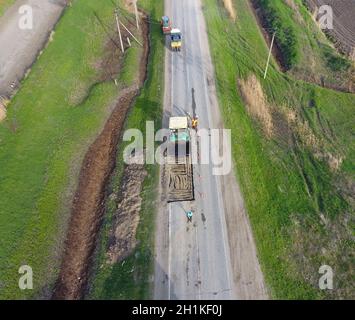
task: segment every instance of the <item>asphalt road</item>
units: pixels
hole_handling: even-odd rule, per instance
[[[166,204],[163,196],[160,210],[158,214],[156,230],[156,253],[154,298],[159,299],[266,299],[267,295],[263,278],[256,255],[255,245],[239,188],[233,170],[228,176],[220,177],[212,174],[212,165],[194,165],[195,201]],[[209,51],[207,33],[200,0],[165,0],[165,13],[172,18],[173,26],[179,28],[183,35],[183,47],[181,52],[171,52],[167,40],[165,83],[165,100],[163,125],[168,128],[168,117],[173,116],[180,116],[193,113],[192,87],[195,93],[196,111],[199,117],[199,127],[208,129],[215,128],[223,128],[216,96],[213,68]],[[187,222],[186,213],[189,209],[194,212],[192,223]]]
[[[13,6],[8,9],[4,15],[0,19],[0,95],[7,96],[11,95],[35,60],[38,55],[45,45],[54,26],[58,20],[65,6],[65,0],[18,0]],[[19,21],[22,15],[18,12],[23,5],[31,6],[33,15],[33,27],[31,30],[27,29],[23,30],[19,28]]]

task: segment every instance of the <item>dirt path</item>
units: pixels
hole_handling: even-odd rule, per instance
[[[106,194],[105,189],[109,178],[114,168],[118,143],[122,133],[122,130],[127,113],[135,98],[138,94],[146,78],[148,57],[149,55],[149,29],[148,25],[145,21],[141,26],[144,39],[144,48],[141,60],[138,84],[126,89],[121,95],[113,112],[106,124],[102,132],[86,154],[81,171],[79,185],[73,204],[71,217],[60,274],[55,287],[53,295],[53,299],[82,299],[85,293],[93,255],[95,248],[98,234],[101,224],[103,214]]]
[[[11,96],[21,80],[47,42],[52,30],[59,19],[68,1],[64,0],[51,1],[47,0],[18,0],[14,5],[7,10],[5,15],[0,18],[0,96]],[[29,5],[33,10],[33,30],[23,30],[19,28],[19,21],[21,17],[19,10],[22,5]]]

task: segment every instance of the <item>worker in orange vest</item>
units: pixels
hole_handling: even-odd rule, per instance
[[[198,123],[198,116],[196,115],[192,120],[192,127],[193,129],[197,129]]]

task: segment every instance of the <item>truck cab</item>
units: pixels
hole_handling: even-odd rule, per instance
[[[164,35],[170,34],[170,33],[172,29],[170,20],[168,16],[163,16],[161,20],[162,31]]]
[[[190,150],[190,132],[188,126],[188,117],[171,117],[169,121],[169,128],[170,132],[168,152],[169,157],[175,158],[178,163],[179,159],[189,156]]]
[[[176,28],[175,28],[170,31],[171,38],[171,47],[173,51],[179,51],[181,50],[182,42],[182,35],[180,30]]]

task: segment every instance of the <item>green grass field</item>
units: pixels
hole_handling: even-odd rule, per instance
[[[204,11],[207,21],[211,51],[215,67],[218,95],[226,127],[232,129],[233,154],[238,180],[242,189],[256,240],[259,258],[271,296],[275,298],[295,299],[350,298],[353,294],[351,286],[354,244],[352,240],[353,228],[353,209],[350,205],[348,184],[354,177],[353,110],[355,96],[321,88],[293,78],[291,74],[281,74],[273,60],[266,82],[262,78],[268,52],[266,44],[247,1],[233,0],[237,15],[236,23],[231,22],[220,0],[204,0]],[[274,132],[269,139],[263,132],[261,122],[247,111],[238,86],[239,81],[247,78],[254,74],[261,85],[270,108]],[[331,265],[335,274],[335,290],[322,292],[318,287],[318,269],[323,264]],[[344,158],[338,170],[331,170],[326,157],[328,153]],[[288,114],[297,114],[297,121],[290,126],[286,119]],[[291,21],[290,13],[286,10],[282,15]],[[295,33],[301,37],[309,31],[299,33],[296,29]],[[300,67],[296,60],[293,68]],[[307,140],[316,141],[314,145]],[[300,55],[300,65],[303,59]]]
[[[83,158],[88,148],[102,129],[114,106],[119,92],[113,81],[103,81],[100,66],[100,62],[105,55],[106,45],[109,40],[108,33],[115,34],[114,5],[113,1],[77,0],[67,10],[56,28],[54,39],[35,64],[28,78],[23,81],[21,88],[8,107],[7,119],[0,125],[0,234],[0,298],[26,298],[40,295],[49,291],[58,273],[58,266],[69,213]],[[34,291],[22,291],[18,289],[19,267],[25,264],[31,265],[34,273]],[[126,86],[132,79],[126,74],[135,74],[138,67],[138,49],[134,44],[125,57],[129,62],[124,70]]]
[[[139,243],[132,254],[122,262],[112,265],[106,264],[106,254],[110,231],[112,227],[112,219],[117,206],[116,200],[109,196],[106,205],[107,209],[102,230],[99,250],[95,265],[95,272],[91,286],[91,290],[88,299],[151,299],[151,277],[154,269],[154,250],[155,202],[157,191],[159,169],[157,165],[147,165],[146,169],[148,174],[144,182],[142,194],[143,201],[140,216],[140,221],[137,231],[137,239]],[[163,1],[141,0],[137,3],[149,14],[151,25],[151,49],[148,70],[148,78],[140,95],[137,99],[126,122],[126,128],[137,128],[145,132],[146,121],[155,121],[155,128],[161,128],[161,122],[164,64],[164,45],[159,22],[163,12]],[[117,154],[117,167],[111,179],[109,194],[119,194],[123,169],[122,152],[126,144],[122,143]]]

